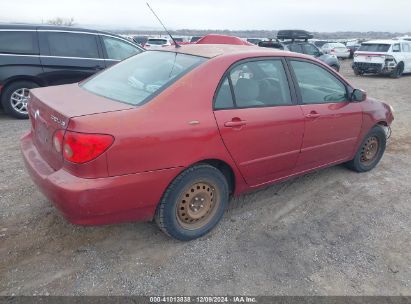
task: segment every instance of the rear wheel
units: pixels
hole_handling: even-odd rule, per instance
[[[221,219],[224,213],[228,200],[229,193],[227,180],[219,170],[209,165],[202,164],[191,167],[179,175],[170,185],[166,191],[156,211],[155,220],[160,229],[173,238],[183,241],[188,241],[203,236],[213,229]]]
[[[366,172],[371,170],[378,164],[382,157],[384,153],[386,146],[386,134],[384,130],[381,126],[374,126],[371,130],[367,135],[361,144],[353,160],[345,164],[350,168],[355,171],[360,172]]]
[[[6,113],[16,118],[21,119],[28,119],[28,109],[27,111],[29,91],[30,89],[38,87],[36,83],[29,81],[16,81],[6,86],[2,93],[1,99],[2,105]]]

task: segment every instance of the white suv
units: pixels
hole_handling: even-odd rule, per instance
[[[375,40],[363,43],[359,49],[354,53],[354,61],[352,67],[356,75],[361,75],[365,73],[382,74],[390,75],[393,78],[397,78],[401,77],[403,73],[411,73],[411,42],[404,40]]]

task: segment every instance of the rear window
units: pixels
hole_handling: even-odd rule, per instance
[[[388,52],[391,46],[390,44],[362,44],[358,50],[359,51],[376,52]]]
[[[171,52],[153,51],[147,51],[132,57],[119,63],[81,84],[84,89],[98,95],[117,101],[133,105],[139,105],[144,103],[170,85],[179,78],[206,60],[206,58]]]
[[[0,31],[0,53],[25,54],[39,54],[38,50],[36,32],[32,31],[28,32],[20,31]]]
[[[167,44],[167,40],[161,39],[149,39],[147,43],[157,45]]]

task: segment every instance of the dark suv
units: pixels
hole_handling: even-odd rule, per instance
[[[109,33],[84,29],[53,26],[16,25],[0,25],[0,99],[5,112],[17,118],[27,118],[27,106],[29,89],[42,86],[58,85],[78,82],[111,65],[128,57],[143,51],[139,46],[119,36]]]
[[[261,47],[275,48],[288,51],[310,55],[324,62],[337,71],[339,71],[340,67],[339,61],[337,57],[333,55],[325,54],[316,46],[312,43],[308,42],[308,39],[312,39],[314,37],[311,33],[301,30],[283,30],[278,32],[277,39],[271,39],[268,41],[262,41],[257,44]]]

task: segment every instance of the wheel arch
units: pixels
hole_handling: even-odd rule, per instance
[[[200,164],[207,164],[214,167],[220,171],[225,177],[227,181],[229,188],[230,195],[231,194],[233,194],[235,190],[236,182],[235,174],[233,168],[226,162],[219,159],[206,159],[199,161],[189,166],[190,167]]]
[[[3,88],[2,90],[3,92],[5,88],[11,84],[15,82],[22,81],[28,81],[36,83],[38,86],[42,87],[47,85],[46,83],[39,78],[34,76],[26,75],[17,75],[7,79],[3,84]]]

